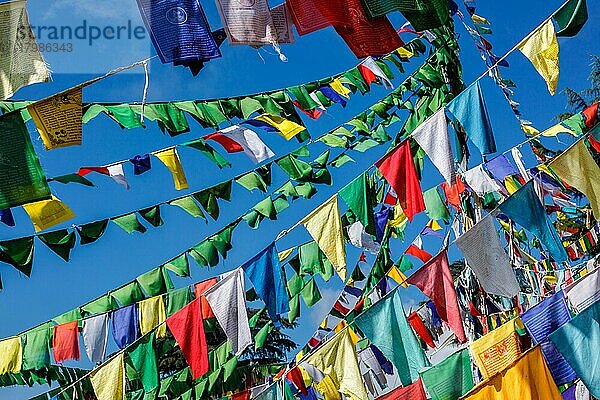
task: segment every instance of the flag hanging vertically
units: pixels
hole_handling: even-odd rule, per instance
[[[90,376],[90,381],[97,399],[98,400],[125,400],[124,353],[120,352],[106,363],[93,370]]]
[[[541,26],[527,38],[519,44],[518,48],[531,62],[540,75],[543,77],[547,84],[549,92],[553,95],[555,95],[559,77],[559,47],[555,32],[554,26],[552,20],[549,20]]]

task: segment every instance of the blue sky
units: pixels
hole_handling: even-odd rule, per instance
[[[0,337],[11,336],[93,299],[159,265],[218,230],[264,197],[263,193],[251,193],[234,184],[233,201],[222,204],[220,221],[207,224],[171,207],[162,207],[165,226],[148,229],[148,233],[128,235],[113,224],[101,240],[85,247],[77,246],[68,265],[37,241],[32,278],[21,277],[11,266],[3,265],[0,270],[5,289],[0,295],[0,314],[6,319],[0,326]],[[252,93],[304,83],[348,69],[357,64],[357,60],[331,28],[296,39],[296,44],[282,47],[289,61],[282,64],[271,49],[256,50],[249,47],[222,45],[223,59],[212,60],[196,78],[183,68],[152,62],[148,101],[161,101],[214,98]],[[49,177],[74,172],[81,166],[106,164],[210,134],[190,119],[191,132],[172,138],[166,136],[151,122],[147,129],[123,130],[107,118],[100,116],[84,127],[84,145],[46,152],[34,128],[30,130],[44,170]],[[147,206],[184,194],[175,191],[169,171],[154,158],[152,172],[134,178],[131,166],[125,166],[132,188],[126,191],[107,177],[91,176],[97,188],[51,183],[52,192],[72,208],[78,217],[64,225],[89,222]],[[46,56],[54,72],[52,83],[29,86],[16,93],[16,99],[40,99],[119,66],[128,64],[151,54],[151,43],[146,40],[100,40],[90,47],[84,40],[73,42],[74,50],[71,54],[51,53]],[[192,261],[192,279],[174,279],[177,288],[235,268],[273,240],[281,230],[291,226],[379,158],[386,149],[382,146],[362,156],[353,155],[357,162],[334,174],[334,187],[318,187],[319,193],[309,201],[298,201],[276,221],[265,221],[258,232],[241,226],[234,235],[234,248],[225,262],[211,270],[199,268]],[[59,0],[53,1],[29,0],[28,9],[32,25],[78,25],[86,22],[98,26],[118,25],[131,20],[132,26],[142,25],[134,0]],[[507,0],[502,2],[480,2],[477,13],[492,21],[494,34],[488,37],[497,55],[502,55],[557,8],[561,1],[529,1],[525,8],[522,1]],[[541,129],[553,124],[552,118],[564,109],[565,99],[563,95],[550,96],[542,79],[520,53],[515,52],[508,59],[511,69],[503,69],[503,74],[517,83],[516,98],[525,117]],[[590,3],[590,20],[577,38],[559,39],[561,67],[559,89],[586,87],[590,53],[600,54],[598,42],[600,18]],[[192,149],[182,149],[180,153],[192,193],[252,168],[250,161],[243,155],[228,155],[234,168],[219,170]],[[483,79],[482,84],[490,112],[498,147],[502,151],[522,141],[524,137],[503,96],[490,79]],[[84,90],[84,101],[140,101],[144,80],[139,70],[107,79]],[[311,134],[315,137],[347,120],[387,93],[382,87],[376,87],[368,96],[353,96],[346,110],[334,105],[319,121],[304,119]],[[302,309],[301,326],[292,335],[300,345],[304,344],[331,306],[341,286],[339,279],[333,278],[329,283],[319,282],[324,299],[312,309]],[[457,24],[465,81],[469,83],[484,71],[484,66],[468,34]],[[17,228],[0,227],[0,240],[30,235],[34,230],[23,210],[15,209]],[[297,141],[286,142],[277,135],[261,135],[277,155],[281,155],[297,147]],[[393,242],[392,249],[396,255],[403,251],[426,221],[422,214],[407,231],[407,243]],[[48,389],[37,387],[32,389],[0,389],[0,398],[27,398]],[[305,242],[310,236],[300,227],[277,245],[281,249]],[[429,188],[440,183],[443,179],[428,161],[422,188]],[[214,2],[201,1],[213,29],[221,26]],[[426,248],[434,254],[440,247],[439,240],[426,241]],[[283,173],[274,167],[274,187],[284,181]],[[414,290],[403,293],[407,306],[415,302]],[[311,160],[326,149],[314,144],[311,148]],[[359,252],[351,250],[348,257],[349,268],[354,265]],[[405,20],[397,13],[390,16],[398,28]],[[70,364],[89,368],[86,361]],[[555,139],[544,142],[559,148]],[[281,2],[272,0],[271,7]]]

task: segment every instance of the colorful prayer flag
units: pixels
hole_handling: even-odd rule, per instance
[[[176,190],[183,190],[188,188],[188,183],[177,151],[174,147],[170,149],[154,153],[152,154],[155,156],[171,171],[175,185]]]
[[[106,363],[94,369],[90,375],[90,381],[97,399],[98,400],[125,400],[125,376],[124,353],[120,352]]]
[[[550,93],[554,95],[557,87],[559,76],[559,47],[555,32],[554,26],[552,20],[547,20],[547,22],[540,27],[523,41],[518,45],[519,50],[531,61],[533,65],[546,82]]]
[[[69,207],[52,195],[50,200],[43,200],[22,205],[29,216],[34,226],[36,232],[42,231],[69,220],[75,217],[75,215]]]

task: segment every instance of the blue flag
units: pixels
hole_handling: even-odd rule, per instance
[[[477,81],[466,89],[448,104],[447,108],[463,127],[467,135],[483,154],[496,153],[496,146],[491,123],[483,96],[480,87],[479,81]]]
[[[118,347],[122,349],[132,343],[140,337],[140,333],[137,308],[135,303],[129,306],[115,310],[112,314],[112,331],[114,339]]]
[[[558,262],[566,262],[568,257],[561,240],[538,197],[533,186],[533,181],[530,181],[517,191],[502,203],[498,207],[504,214],[537,237],[546,247],[551,257]]]
[[[273,322],[277,323],[279,320],[278,316],[289,311],[289,301],[286,289],[285,279],[283,275],[283,270],[280,264],[278,255],[275,247],[275,243],[272,244],[248,261],[242,267],[246,275],[252,283],[258,296],[264,301],[269,316]]]
[[[138,7],[153,44],[160,58],[163,63],[186,63],[194,61],[207,61],[221,56],[218,44],[212,34],[203,10],[198,0],[137,0]]]

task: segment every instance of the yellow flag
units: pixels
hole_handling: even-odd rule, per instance
[[[275,115],[268,114],[264,114],[254,119],[267,123],[272,126],[279,131],[279,132],[286,140],[290,140],[299,133],[305,130],[306,128],[292,121],[286,119],[282,117]]]
[[[503,325],[470,344],[471,352],[484,378],[486,379],[503,370],[512,364],[519,357],[521,353],[516,330],[516,319],[514,319]]]
[[[153,153],[171,172],[173,176],[174,183],[177,190],[183,190],[188,188],[187,180],[178,154],[175,148],[172,148],[161,152]]]
[[[96,396],[98,400],[121,400],[125,399],[124,361],[124,353],[122,352],[107,363],[92,371],[90,375],[90,380]]]
[[[400,285],[405,288],[409,287],[406,276],[402,273],[398,267],[394,265],[394,266],[388,271],[387,276],[394,280],[394,281]]]
[[[344,97],[349,98],[349,95],[351,92],[347,87],[342,84],[340,80],[336,78],[330,84],[331,88],[340,95]]]
[[[471,15],[471,20],[472,18],[473,23],[478,24],[484,25],[488,25],[490,24],[488,20],[485,18],[476,14],[472,14],[474,15]]]
[[[141,334],[144,335],[165,321],[166,317],[165,305],[162,296],[155,296],[142,301],[138,303],[139,307],[139,321]],[[162,324],[156,331],[156,337],[159,338],[166,336],[166,324]]]
[[[388,225],[391,227],[399,227],[399,229],[404,229],[408,222],[408,218],[406,216],[404,212],[399,204],[397,204],[394,208],[394,212],[393,219],[392,219],[388,221]]]
[[[539,134],[539,130],[532,126],[523,124],[521,126],[522,131],[531,136],[535,136]]]
[[[560,133],[566,133],[570,134],[574,136],[578,136],[573,131],[559,123],[550,128],[547,129],[540,134],[543,136],[550,137],[554,137],[558,135]]]
[[[400,57],[408,59],[413,57],[414,55],[414,53],[407,49],[403,47],[397,49],[397,52]]]
[[[488,380],[484,381],[478,385],[463,397],[460,399],[470,400],[562,400],[562,397],[555,383],[543,357],[540,345],[538,345],[526,353],[521,357],[501,374],[497,374]]]
[[[585,194],[589,201],[595,218],[600,218],[600,169],[594,160],[587,148],[584,141],[581,140],[549,164],[550,168],[563,180],[581,192]]]
[[[10,373],[17,374],[21,372],[22,366],[22,354],[21,341],[20,337],[13,337],[0,341],[0,375]]]
[[[443,230],[442,229],[442,228],[438,222],[439,221],[434,220],[430,220],[427,225],[429,228],[435,231]]]
[[[341,396],[337,388],[338,385],[336,385],[331,376],[327,375],[322,381],[315,385],[316,389],[323,395],[324,400],[341,400]]]
[[[34,226],[36,232],[47,229],[75,217],[75,215],[69,207],[54,196],[48,200],[44,200],[23,205],[23,207],[29,216]]]
[[[278,257],[280,262],[282,262],[288,258],[292,253],[295,249],[295,247],[293,247],[291,248],[278,253]]]
[[[553,23],[550,18],[546,23],[539,28],[528,38],[519,44],[519,49],[532,63],[541,76],[544,78],[547,83],[549,91],[553,95],[555,94],[559,76],[559,47]]]
[[[327,258],[333,265],[341,279],[345,282],[346,278],[346,263],[342,224],[338,206],[338,202],[337,195],[335,195],[307,216],[301,222],[307,229]]]
[[[45,148],[49,150],[64,147],[82,144],[82,90],[80,86],[66,91],[62,92],[34,103],[28,106],[28,110],[42,138]]]
[[[307,363],[312,365],[320,370],[326,375],[331,377],[336,389],[345,395],[348,400],[360,400],[369,399],[367,394],[362,378],[358,363],[354,345],[349,330],[344,330],[322,345],[311,355],[306,360]]]
[[[347,328],[349,331],[350,337],[354,345],[355,345],[361,340],[358,336],[345,320],[341,320],[334,328],[334,332],[338,333]]]

